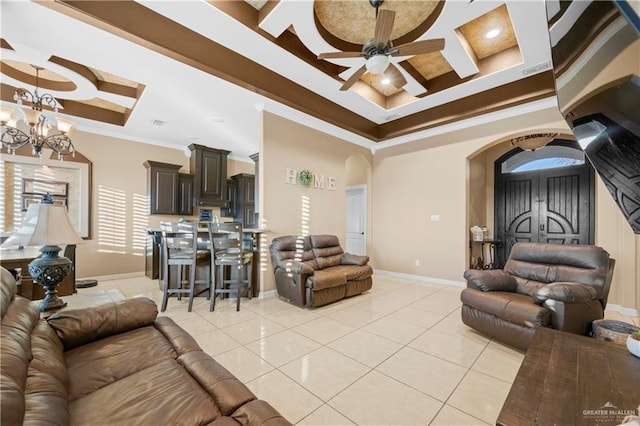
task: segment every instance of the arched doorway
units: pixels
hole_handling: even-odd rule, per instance
[[[503,266],[515,242],[539,242],[559,244],[594,244],[594,171],[581,150],[574,141],[555,140],[543,148],[533,151],[524,151],[519,148],[513,149],[495,161],[495,184],[494,188],[495,204],[495,226],[496,238],[504,243],[497,256],[499,267]]]

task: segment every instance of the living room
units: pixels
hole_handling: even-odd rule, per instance
[[[432,304],[447,308],[465,284],[462,274],[469,266],[469,229],[474,225],[494,224],[493,181],[494,161],[512,149],[511,140],[517,136],[539,133],[558,133],[559,137],[572,138],[572,133],[559,111],[555,97],[551,95],[537,100],[484,114],[484,120],[472,118],[427,130],[416,140],[383,144],[351,143],[352,139],[323,131],[318,119],[306,117],[296,120],[296,111],[285,115],[267,103],[265,108],[255,108],[254,113],[260,123],[255,152],[260,153],[260,189],[259,208],[260,226],[267,229],[265,249],[260,265],[261,293],[265,299],[274,299],[276,286],[266,248],[269,241],[279,236],[300,234],[306,225],[312,234],[336,234],[344,245],[346,232],[346,188],[358,185],[366,185],[366,252],[375,271],[373,290],[362,302],[370,303],[378,297],[393,300],[399,287],[405,284],[416,297],[411,304],[430,294],[434,297]],[[90,237],[76,248],[76,275],[78,279],[98,279],[98,290],[117,290],[127,296],[144,293],[159,297],[158,282],[143,282],[146,228],[157,228],[162,220],[176,221],[178,216],[150,215],[142,213],[148,194],[145,161],[149,160],[180,165],[185,173],[190,173],[190,159],[183,148],[155,145],[112,135],[91,133],[78,128],[72,134],[75,149],[91,162],[89,225]],[[635,235],[600,178],[596,177],[595,200],[595,244],[605,248],[617,261],[608,303],[611,315],[623,314],[628,321],[636,320],[640,302],[640,237]],[[307,169],[321,175],[335,178],[335,190],[304,187],[287,183],[286,169]],[[255,164],[246,156],[235,156],[232,150],[227,166],[227,176],[255,172]],[[519,366],[523,354],[509,348],[503,349],[487,339],[482,341],[487,357],[493,354],[499,360],[501,354]],[[455,333],[463,325],[451,323],[457,314],[453,305],[451,311],[441,313],[425,311],[439,316],[440,330]],[[621,58],[602,71],[612,79],[625,75],[634,62]],[[171,299],[169,312],[184,324],[189,324],[184,304]],[[467,413],[480,422],[493,423],[495,411]],[[198,336],[202,323],[197,304],[190,332]],[[372,308],[371,322],[381,319],[387,308]],[[296,413],[290,420],[297,423],[315,411],[316,407],[303,414]],[[243,309],[238,313],[248,319],[261,308]],[[3,156],[3,161],[19,162],[19,156]],[[52,168],[61,165],[56,159],[45,162]],[[141,287],[132,292],[125,288],[129,284]],[[220,211],[214,207],[211,215],[221,217]],[[347,309],[350,305],[342,303],[333,308]],[[193,216],[184,218],[198,220],[197,208]],[[214,324],[216,333],[225,323]],[[295,320],[290,328],[303,326]],[[323,317],[331,319],[329,307]],[[296,312],[285,306],[283,313]]]

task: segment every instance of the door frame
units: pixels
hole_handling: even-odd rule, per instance
[[[363,228],[364,232],[363,237],[364,250],[366,254],[367,248],[367,222],[368,211],[367,208],[367,184],[362,184],[358,185],[348,186],[345,189],[345,199],[349,194],[351,192],[356,191],[361,192],[362,196],[362,206],[361,204],[362,212]],[[347,250],[346,241],[347,225],[346,220],[349,216],[348,205],[346,202],[345,208],[347,209],[345,212],[345,250]]]

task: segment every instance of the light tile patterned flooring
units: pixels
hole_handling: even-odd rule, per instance
[[[460,288],[426,283],[376,274],[373,289],[365,294],[312,310],[299,308],[275,297],[242,301],[240,312],[236,312],[234,299],[216,302],[216,312],[209,312],[206,297],[197,298],[192,313],[187,312],[187,299],[171,298],[165,313],[194,336],[201,347],[242,381],[260,398],[269,402],[291,422],[300,425],[473,425],[494,424],[525,354],[490,339],[465,326],[460,319]],[[139,277],[135,278],[100,281],[97,287],[81,289],[76,295],[65,297],[70,309],[141,295],[148,296],[160,304],[161,294],[156,280]],[[607,317],[637,323],[637,319],[607,312]]]

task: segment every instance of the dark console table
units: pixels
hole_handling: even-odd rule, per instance
[[[469,245],[470,249],[471,263],[470,267],[474,269],[495,269],[497,265],[496,264],[497,248],[501,248],[503,244],[501,240],[486,239],[484,240],[471,240]],[[479,247],[480,252],[480,256],[475,257],[474,251],[474,247]],[[488,263],[485,257],[485,246],[488,246],[489,256]]]
[[[625,346],[592,338],[540,327],[536,331],[530,346],[497,420],[498,425],[619,425],[626,415],[636,415],[640,396],[640,359],[631,354]]]
[[[31,261],[41,255],[39,248],[33,247],[26,247],[22,249],[4,249],[0,250],[0,262],[1,266],[9,270],[21,269],[21,283],[18,289],[18,294],[31,300],[36,300],[43,299],[45,292],[43,287],[34,283],[32,278],[29,273],[28,266]],[[73,266],[72,270],[69,274],[60,284],[58,288],[58,296],[67,296],[75,293],[75,280],[76,276],[75,269],[75,245],[66,245],[60,255],[69,258],[72,262]]]

